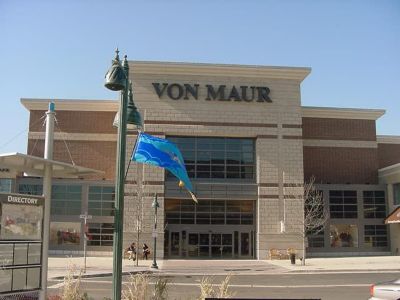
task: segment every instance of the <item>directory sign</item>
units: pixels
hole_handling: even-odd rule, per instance
[[[41,260],[43,212],[44,198],[38,196],[4,193],[0,193],[0,256],[1,260],[0,277],[0,299],[2,295],[11,295],[16,296],[19,292],[34,291],[40,289]]]

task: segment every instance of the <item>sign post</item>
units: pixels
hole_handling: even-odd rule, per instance
[[[92,219],[92,215],[88,215],[86,211],[85,214],[80,215],[80,219],[83,219],[84,221],[84,268],[83,273],[86,273],[86,250],[87,246],[88,232],[88,228],[87,221],[88,219]]]

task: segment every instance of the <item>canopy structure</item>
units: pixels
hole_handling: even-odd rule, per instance
[[[13,171],[20,172],[24,172],[26,175],[31,176],[43,177],[44,175],[46,165],[52,165],[52,177],[59,178],[76,178],[87,175],[98,174],[104,173],[104,172],[88,168],[66,163],[57,161],[24,154],[18,153],[9,153],[5,154],[0,154],[0,167],[9,169]]]
[[[387,224],[400,223],[400,207],[396,207],[398,208],[394,209],[385,220],[385,224]]]

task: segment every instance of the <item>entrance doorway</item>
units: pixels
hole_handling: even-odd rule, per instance
[[[165,231],[166,236],[165,238],[166,244],[165,255],[170,258],[189,258],[194,259],[198,258],[209,259],[238,259],[253,258],[254,248],[253,238],[254,234],[253,231],[214,232],[173,231]]]

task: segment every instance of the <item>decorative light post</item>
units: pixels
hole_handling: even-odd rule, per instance
[[[115,57],[110,68],[105,76],[105,87],[114,91],[120,91],[120,104],[118,114],[119,115],[118,124],[117,154],[116,161],[116,195],[114,221],[113,259],[113,300],[121,300],[122,278],[122,263],[123,241],[123,222],[124,200],[125,163],[126,145],[126,132],[127,122],[141,127],[141,118],[139,113],[133,103],[133,96],[131,91],[130,96],[131,103],[129,112],[127,111],[128,105],[128,90],[131,85],[129,81],[129,68],[126,54],[124,57],[123,64],[121,67],[118,48]]]
[[[151,266],[151,268],[159,269],[156,261],[156,255],[157,237],[157,209],[159,206],[159,204],[157,200],[157,194],[154,195],[154,199],[152,205],[152,206],[154,209],[154,225],[153,236],[154,240],[153,253],[154,251],[153,258],[153,262]]]

